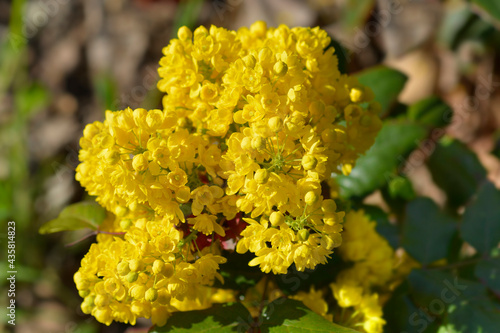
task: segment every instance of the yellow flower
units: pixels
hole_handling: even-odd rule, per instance
[[[210,235],[214,232],[221,236],[225,236],[225,232],[221,225],[216,222],[217,218],[216,216],[204,213],[199,215],[194,218],[188,218],[188,223],[193,225],[194,229],[203,233],[206,235]]]

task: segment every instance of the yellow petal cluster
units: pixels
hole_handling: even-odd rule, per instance
[[[84,313],[92,314],[99,321],[108,325],[114,320],[134,324],[138,317],[151,318],[154,324],[164,325],[172,311],[183,310],[188,303],[189,309],[209,307],[207,291],[215,278],[222,279],[218,271],[220,264],[227,260],[221,256],[205,251],[198,256],[194,256],[193,245],[187,239],[168,219],[149,220],[141,217],[127,230],[123,237],[107,235],[91,246],[90,250],[82,260],[81,267],[74,277],[77,288],[84,300],[81,306]]]
[[[318,28],[289,28],[283,25],[269,29],[264,22],[257,22],[248,29],[243,28],[235,32],[213,26],[209,29],[201,27],[192,32],[186,28],[180,28],[178,35],[163,51],[158,88],[166,93],[163,102],[165,112],[192,126],[194,131],[220,138],[220,169],[217,173],[226,183],[225,196],[236,195],[235,203],[238,210],[251,218],[236,249],[240,254],[249,250],[258,256],[250,265],[259,265],[264,272],[285,273],[293,262],[300,271],[325,262],[331,251],[341,243],[340,231],[343,213],[324,209],[334,205],[322,196],[321,182],[329,178],[332,173],[348,172],[360,154],[370,147],[380,127],[377,103],[372,102],[373,95],[370,89],[359,84],[355,78],[339,74],[338,61],[326,32]],[[276,213],[280,213],[281,218],[271,218]]]
[[[163,324],[171,311],[198,308],[210,298],[201,289],[211,285],[224,258],[220,254],[230,240],[238,253],[251,252],[257,256],[248,263],[267,273],[284,274],[292,264],[300,271],[325,263],[334,249],[340,245],[344,212],[339,210],[322,186],[335,173],[349,173],[358,157],[372,145],[381,123],[377,115],[380,107],[373,99],[373,93],[354,78],[340,73],[337,59],[326,32],[318,28],[269,28],[261,21],[234,32],[216,27],[200,27],[193,31],[183,26],[164,49],[160,63],[158,89],[164,93],[162,109],[106,111],[105,120],[87,125],[82,137],[76,178],[99,203],[116,216],[115,226],[123,235],[100,237],[84,259],[75,280],[84,300],[82,309],[108,325],[112,320],[134,323],[137,317],[151,318],[156,324]]]

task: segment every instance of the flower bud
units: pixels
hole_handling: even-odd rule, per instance
[[[120,156],[119,152],[115,151],[108,151],[107,153],[106,151],[105,158],[106,162],[111,165],[114,165],[120,161]]]
[[[120,228],[124,230],[128,230],[132,225],[133,224],[131,220],[127,219],[123,220],[121,220],[120,223]]]
[[[286,74],[288,70],[288,68],[287,64],[282,61],[277,61],[273,67],[274,72],[278,75],[281,76],[282,76]]]
[[[275,211],[273,212],[272,212],[269,218],[269,222],[270,221],[272,226],[278,226],[285,222],[285,218],[282,212]]]
[[[126,279],[129,283],[131,283],[135,282],[138,278],[138,273],[136,272],[132,272],[132,271],[127,274]]]
[[[255,67],[256,61],[255,57],[252,55],[248,55],[243,58],[243,60],[244,62],[247,67],[253,69]]]
[[[177,35],[179,39],[179,40],[184,41],[189,40],[187,39],[192,39],[192,33],[191,31],[188,27],[184,26],[178,30],[178,34]]]
[[[152,302],[156,301],[158,297],[158,293],[156,289],[152,288],[150,288],[146,291],[145,296],[145,300],[151,302]]]
[[[357,103],[361,102],[363,98],[363,90],[362,90],[358,88],[352,88],[349,95],[352,102]]]
[[[146,288],[145,286],[140,284],[137,284],[133,286],[132,287],[130,290],[130,296],[134,298],[135,299],[139,300],[145,297]]]
[[[259,52],[258,59],[259,57],[259,62],[265,62],[270,61],[273,55],[272,51],[267,47],[263,47]]]
[[[280,117],[276,116],[271,118],[268,120],[268,125],[271,131],[276,132],[277,132],[282,129],[283,123],[283,122]]]
[[[254,175],[254,180],[259,184],[263,184],[267,182],[269,178],[269,171],[266,169],[260,169],[256,171]]]
[[[306,229],[301,229],[298,233],[297,235],[299,240],[304,242],[308,240],[310,234],[308,230]]]
[[[242,149],[246,150],[250,150],[252,149],[251,140],[253,140],[249,137],[246,137],[242,139],[241,144]]]
[[[164,267],[162,272],[163,274],[166,278],[170,278],[174,273],[174,266],[170,263],[165,263]]]
[[[251,145],[253,149],[260,150],[264,149],[266,145],[266,143],[265,139],[261,136],[256,136],[252,138]]]
[[[325,199],[327,200],[323,200],[321,207],[323,212],[326,214],[332,214],[336,212],[337,206],[334,200],[330,199]]]
[[[132,166],[134,169],[135,170],[140,172],[146,170],[148,167],[148,161],[144,154],[137,154],[139,155],[135,155],[132,162]]]
[[[94,300],[94,304],[99,307],[104,307],[108,305],[110,300],[109,301],[109,296],[105,295],[97,294]]]
[[[117,266],[117,270],[118,274],[122,276],[126,275],[130,272],[129,263],[124,261],[121,261]]]
[[[313,156],[309,154],[307,154],[303,156],[301,163],[304,169],[307,170],[311,170],[315,168],[317,164],[317,159]]]
[[[311,191],[308,191],[305,196],[305,200],[304,200],[307,205],[312,205],[318,201],[318,196],[315,192]]]
[[[137,259],[131,259],[129,262],[129,266],[130,270],[135,272],[141,269],[142,263]]]
[[[165,263],[161,260],[155,260],[152,267],[152,270],[154,274],[158,274],[161,273],[165,265]]]

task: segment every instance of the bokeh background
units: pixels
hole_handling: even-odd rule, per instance
[[[433,95],[439,96],[454,109],[454,118],[448,119],[442,132],[463,142],[477,153],[491,180],[500,186],[500,54],[500,5],[498,1],[432,0],[192,0],[58,0],[8,1],[0,0],[0,222],[15,221],[17,236],[16,332],[84,333],[140,331],[140,325],[132,330],[118,323],[106,328],[79,310],[80,301],[72,277],[92,240],[88,239],[70,247],[64,246],[84,236],[85,232],[72,232],[40,236],[37,231],[43,223],[55,217],[65,205],[85,199],[85,192],[74,179],[74,170],[78,163],[78,141],[85,125],[96,120],[102,120],[106,109],[116,110],[131,107],[158,108],[161,104],[161,95],[156,91],[157,69],[162,50],[180,26],[216,25],[236,29],[262,19],[272,26],[284,23],[290,26],[320,26],[345,47],[336,50],[346,61],[342,64],[349,74],[381,64],[400,70],[409,77],[398,102],[409,104]],[[424,163],[416,163],[408,174],[418,194],[429,196],[439,203],[445,203],[446,196],[434,183]],[[1,227],[0,238],[2,245],[0,260],[0,330],[13,330],[6,322],[6,227]],[[422,162],[433,152],[423,142],[414,154]],[[382,203],[377,193],[367,199],[372,203]]]

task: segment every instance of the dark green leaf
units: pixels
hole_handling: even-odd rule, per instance
[[[410,295],[409,283],[406,279],[403,283],[396,288],[388,301],[384,306],[383,310],[384,318],[387,322],[387,324],[384,328],[384,332],[390,333],[413,332],[415,329],[415,317],[418,316],[419,309],[412,301]]]
[[[414,199],[416,195],[411,182],[408,178],[399,176],[397,176],[389,181],[388,187],[389,195],[394,199],[398,198],[403,199],[408,201]]]
[[[486,182],[479,190],[478,194],[474,201],[466,208],[463,218],[463,222],[461,228],[461,232],[462,238],[473,246],[478,252],[486,254],[499,244],[500,240],[500,191],[490,182]]]
[[[337,176],[337,180],[341,190],[341,196],[345,198],[356,196],[363,196],[368,194],[380,187],[392,179],[395,172],[400,164],[405,162],[405,156],[411,152],[426,135],[426,131],[422,126],[414,124],[401,122],[386,122],[377,137],[373,146],[362,156],[358,160],[350,175],[348,176]]]
[[[500,258],[492,258],[488,260],[483,260],[478,263],[475,268],[475,275],[478,279],[484,283],[492,290],[496,293],[500,295]]]
[[[214,287],[226,289],[235,289],[243,291],[257,284],[258,282],[265,274],[257,267],[250,267],[247,263],[255,257],[255,255],[249,252],[241,254],[234,252],[225,254],[227,262],[221,266],[221,274],[224,278],[224,285],[217,280],[216,279]]]
[[[336,252],[335,252],[329,256],[331,257],[326,264],[316,266],[313,270],[307,269],[304,271],[297,271],[295,264],[288,268],[287,274],[283,274],[275,276],[275,281],[280,289],[287,295],[291,295],[295,294],[299,291],[303,291],[308,292],[312,286],[316,287],[317,289],[328,285],[333,281],[334,281],[338,273],[349,266],[350,264],[343,262],[338,256]]]
[[[484,286],[479,283],[459,278],[449,273],[438,270],[413,270],[408,277],[412,299],[419,305],[420,309],[425,309],[427,313],[422,310],[412,319],[415,324],[415,330],[425,326],[430,322],[437,321],[435,316],[444,317],[444,325],[439,332],[458,332],[462,333],[475,332],[495,332],[500,324],[500,316],[497,314],[500,308],[489,299]]]
[[[444,332],[452,332],[463,333],[476,332],[481,333],[497,332],[500,325],[500,306],[484,296],[480,299],[471,299],[464,300],[459,303],[452,304],[448,309],[448,315],[443,326],[451,329]]]
[[[454,219],[440,211],[439,207],[430,199],[426,198],[418,198],[407,205],[406,213],[406,217],[403,228],[403,232],[402,245],[409,254],[421,263],[425,265],[446,257],[452,237],[456,230],[456,224]]]
[[[472,0],[473,3],[475,3],[484,9],[489,14],[495,19],[500,21],[500,2],[493,0]]]
[[[419,124],[433,128],[444,127],[450,124],[452,119],[453,111],[447,104],[438,97],[433,96],[420,101],[410,106],[408,110],[408,117],[412,120]]]
[[[247,309],[240,303],[229,303],[227,304],[214,304],[210,309],[181,312],[176,312],[168,319],[167,324],[161,327],[154,327],[148,332],[153,333],[161,333],[165,332],[174,333],[193,332],[191,333],[214,332],[222,333],[227,332],[246,332],[253,322],[253,320]]]
[[[385,115],[393,104],[395,103],[407,80],[407,76],[397,70],[382,66],[376,66],[356,74],[357,77],[360,83],[369,87],[373,90],[375,96],[375,100],[379,102],[382,106],[381,115]]]
[[[87,228],[94,230],[96,230],[106,217],[106,210],[94,202],[80,202],[67,207],[60,213],[59,217],[46,223],[40,227],[39,232],[43,234],[53,233],[63,231],[75,230]]]
[[[333,47],[335,51],[334,53],[337,57],[338,61],[338,68],[341,74],[346,74],[348,70],[348,51],[338,42],[333,38],[330,35],[331,41],[329,45],[326,49],[330,48],[328,47]]]
[[[448,204],[455,208],[465,204],[477,190],[480,183],[485,180],[486,172],[475,154],[468,149],[465,145],[457,141],[453,141],[447,144],[442,141],[427,148],[428,150],[435,149],[428,161],[428,165],[435,183],[446,192],[448,199]]]
[[[482,299],[487,297],[486,288],[479,283],[463,279],[453,275],[451,273],[436,269],[428,270],[418,269],[414,269],[408,277],[412,298],[418,306],[432,310],[432,303],[440,302],[447,306],[453,303],[459,303],[465,300],[476,299]]]
[[[340,326],[329,321],[320,315],[307,308],[302,302],[290,299],[280,298],[268,304],[263,314],[264,318],[261,328],[261,332],[278,333],[305,332],[314,332],[319,333],[323,332],[334,333],[356,333],[352,329]]]

